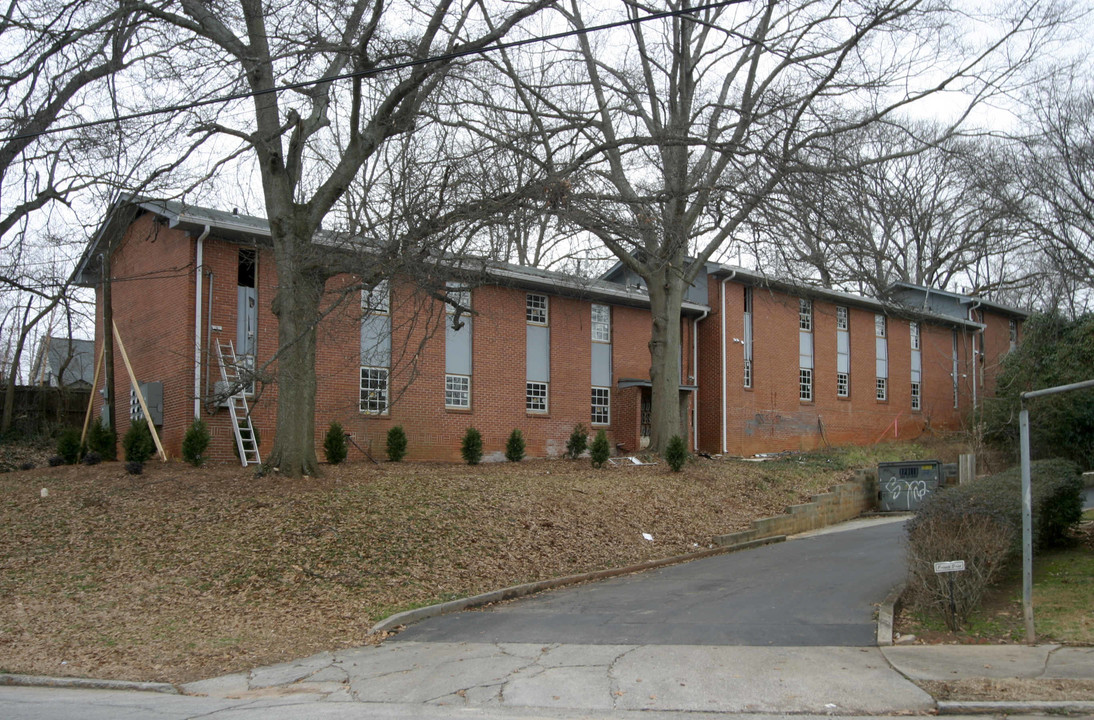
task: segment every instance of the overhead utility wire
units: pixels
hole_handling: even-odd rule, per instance
[[[645,16],[584,28],[496,44],[483,48],[463,50],[374,68],[336,75],[329,78],[303,81],[263,90],[242,92],[220,97],[180,104],[103,119],[83,122],[61,127],[9,136],[3,142],[32,138],[68,131],[171,113],[291,90],[296,90],[349,79],[363,78],[427,64],[445,62],[471,55],[484,55],[491,52],[562,39],[630,26],[650,21],[686,15],[739,4],[744,0],[723,0],[694,7],[656,13]]]

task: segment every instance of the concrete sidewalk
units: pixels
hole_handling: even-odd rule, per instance
[[[1060,712],[1094,714],[1094,702],[1038,703],[938,703],[911,681],[980,678],[1094,678],[1094,649],[1051,646],[906,646],[887,648],[549,645],[445,643],[401,643],[331,653],[240,674],[188,684],[182,688],[185,693],[243,700],[301,695],[318,702],[406,703],[471,710],[634,711],[844,715],[884,715],[969,712],[1019,713]]]

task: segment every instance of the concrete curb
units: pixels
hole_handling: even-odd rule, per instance
[[[893,589],[885,599],[879,604],[876,634],[876,644],[880,647],[888,647],[893,645],[893,623],[904,592],[906,588],[906,583],[901,583]]]
[[[507,600],[523,597],[551,589],[585,582],[601,580],[663,567],[709,557],[753,548],[787,540],[784,534],[699,551],[694,553],[641,563],[629,566],[568,576],[514,586],[452,601],[396,613],[376,623],[370,630],[370,634],[391,631],[397,627],[414,623],[426,619]]]
[[[1094,701],[1015,701],[1011,702],[1001,701],[937,701],[937,711],[939,715],[954,715],[983,714],[1002,715],[1039,713],[1050,714],[1094,714]]]
[[[178,688],[170,684],[150,682],[107,680],[88,678],[39,676],[0,673],[0,686],[23,686],[132,691],[154,692],[168,694],[179,694]]]

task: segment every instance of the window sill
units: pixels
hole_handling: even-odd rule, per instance
[[[448,407],[447,405],[444,409],[446,413],[458,414],[463,415],[468,415],[472,414],[472,408]]]

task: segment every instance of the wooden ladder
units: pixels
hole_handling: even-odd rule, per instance
[[[241,380],[239,371],[240,365],[231,341],[224,342],[218,339],[216,343],[217,354],[222,378],[226,388],[231,394],[227,400],[239,457],[244,468],[250,464],[262,464],[246,397],[247,383]]]

